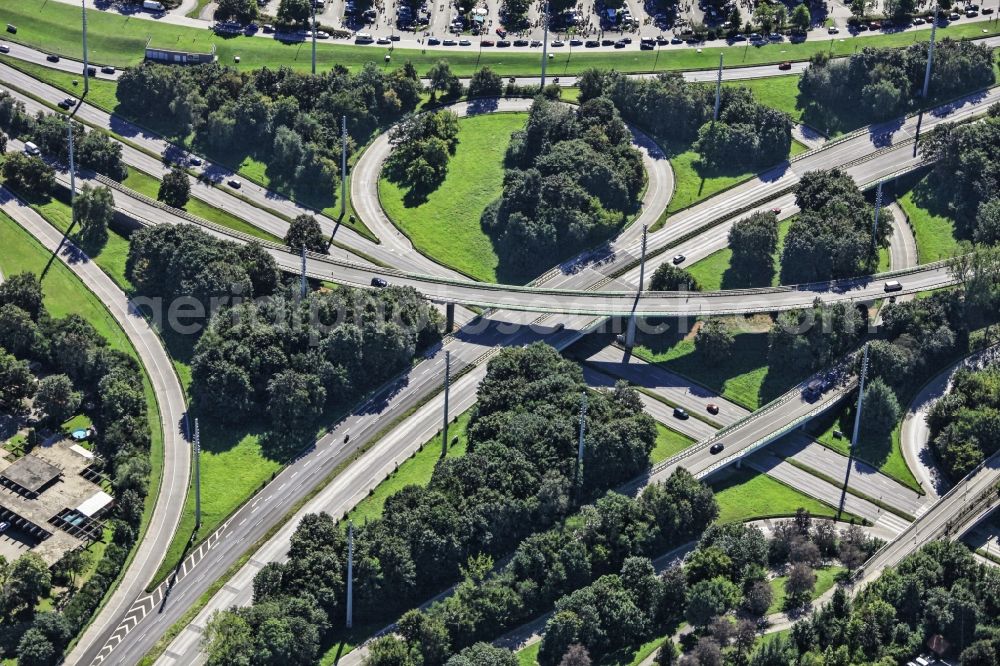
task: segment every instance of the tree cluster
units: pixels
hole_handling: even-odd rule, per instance
[[[766,647],[774,660],[765,663],[851,664],[856,663],[885,664],[904,663],[925,652],[932,638],[943,637],[947,657],[956,658],[964,666],[985,666],[996,663],[1000,653],[1000,595],[1000,569],[977,562],[965,543],[946,541],[934,541],[903,560],[897,567],[885,571],[875,582],[861,590],[853,601],[841,588],[836,591],[830,603],[792,627],[790,641],[773,641]]]
[[[781,284],[796,284],[850,277],[874,273],[878,264],[878,247],[887,247],[892,225],[880,223],[874,243],[872,238],[873,210],[853,180],[846,172],[836,169],[813,171],[803,175],[796,191],[796,204],[801,211],[792,223],[784,242],[781,258]]]
[[[726,167],[753,168],[771,165],[786,159],[791,145],[791,121],[787,114],[757,103],[748,89],[728,87],[722,89],[719,120],[712,123],[716,91],[705,86],[687,83],[679,73],[664,73],[650,79],[632,78],[615,71],[587,70],[578,79],[581,102],[600,96],[609,97],[626,120],[649,131],[660,141],[670,144],[687,144],[693,141],[706,166],[715,168]]]
[[[979,369],[961,368],[953,375],[951,391],[933,404],[927,419],[931,434],[931,445],[938,461],[951,479],[957,480],[963,477],[977,465],[1000,448],[1000,364],[992,363]]]
[[[814,55],[799,83],[799,89],[805,102],[815,108],[818,113],[832,115],[834,120],[859,119],[863,122],[874,122],[899,116],[916,107],[921,102],[927,55],[927,44],[915,43],[903,48],[866,48],[845,59],[831,59],[824,51]],[[946,100],[993,84],[995,79],[993,68],[994,55],[988,47],[969,41],[957,41],[946,38],[936,43],[929,92],[933,99]]]
[[[519,277],[536,274],[540,266],[549,266],[554,257],[563,256],[605,239],[625,223],[627,214],[633,210],[645,181],[645,174],[640,155],[631,145],[631,133],[608,98],[589,99],[577,109],[539,97],[534,102],[525,129],[514,132],[505,159],[507,169],[501,198],[488,206],[482,215],[481,225],[491,237],[504,269]]]
[[[732,251],[730,266],[740,284],[751,286],[770,286],[774,270],[774,256],[777,250],[779,233],[777,215],[773,212],[754,212],[750,217],[738,221],[731,227],[728,237],[729,247]]]
[[[811,309],[785,311],[776,317],[769,334],[768,362],[774,367],[790,368],[802,374],[828,367],[839,360],[844,354],[857,346],[867,325],[867,315],[852,303],[839,303],[826,307],[817,300]]]
[[[683,469],[674,473],[665,483],[648,487],[637,500],[612,492],[582,509],[572,529],[565,525],[531,536],[520,543],[509,563],[493,574],[491,558],[473,557],[462,570],[464,578],[449,597],[432,605],[427,611],[409,611],[398,625],[419,623],[425,629],[418,635],[404,633],[403,646],[393,636],[379,640],[381,650],[403,652],[404,661],[379,661],[369,657],[368,666],[442,664],[448,655],[478,641],[489,640],[527,621],[557,604],[560,610],[549,621],[538,659],[544,664],[558,664],[573,644],[583,644],[588,652],[595,654],[648,633],[658,620],[672,616],[683,602],[684,580],[675,567],[661,579],[652,574],[648,559],[671,549],[698,535],[716,517],[718,509],[711,491]],[[637,621],[635,627],[626,626],[625,619]]]
[[[86,319],[74,314],[59,319],[50,316],[43,305],[41,285],[31,273],[9,276],[0,287],[0,373],[6,385],[0,396],[6,408],[35,392],[35,409],[44,427],[59,428],[64,420],[78,412],[81,405],[93,405],[87,409],[97,428],[95,462],[110,479],[117,506],[111,520],[113,537],[90,579],[78,590],[72,591],[68,602],[56,612],[35,613],[37,599],[48,594],[53,575],[72,589],[72,576],[83,567],[79,554],[69,554],[65,562],[57,563],[52,574],[35,555],[25,555],[10,566],[0,557],[0,651],[17,656],[20,664],[54,664],[71,638],[84,626],[117,576],[136,537],[148,489],[150,432],[140,364],[132,357],[108,347],[107,343]],[[47,375],[35,385],[30,375],[25,375],[26,362],[38,362]]]
[[[319,75],[298,73],[286,68],[242,72],[215,64],[183,68],[148,63],[126,70],[118,83],[117,96],[124,113],[183,137],[193,132],[196,145],[232,161],[250,155],[266,164],[268,180],[279,189],[310,200],[328,201],[338,179],[341,148],[341,119],[346,115],[351,149],[366,142],[376,130],[417,107],[421,86],[415,70],[409,65],[387,73],[371,63],[353,76],[341,65]]]
[[[458,119],[454,112],[446,110],[411,115],[390,129],[389,138],[393,150],[385,163],[386,174],[391,181],[410,189],[406,196],[419,198],[424,197],[443,182],[447,173],[449,158],[455,152],[458,142]]]
[[[23,102],[17,101],[8,91],[1,91],[0,96],[0,127],[13,137],[35,143],[43,155],[68,165],[68,153],[67,118],[60,114],[39,112],[33,116],[27,113]],[[86,131],[83,125],[73,121],[74,156],[77,167],[95,171],[115,180],[123,180],[127,175],[127,167],[122,159],[122,145],[103,132],[95,131]]]
[[[454,594],[426,612],[410,612],[398,622],[404,645],[373,647],[373,655],[402,655],[402,663],[419,653],[424,664],[443,664],[451,654],[495,635],[600,574],[618,570],[629,549],[614,538],[620,529],[642,534],[642,542],[652,545],[699,529],[716,515],[711,493],[689,476],[649,495],[659,498],[657,514],[640,512],[637,501],[615,494],[583,510],[585,518],[577,538],[558,528],[545,531],[568,515],[580,499],[595,496],[646,469],[656,430],[634,391],[621,385],[611,392],[591,392],[588,401],[586,446],[581,479],[574,491],[577,425],[580,396],[587,390],[580,369],[544,344],[505,349],[490,362],[468,430],[467,452],[462,456],[440,460],[427,487],[409,486],[388,497],[381,517],[355,529],[354,606],[356,620],[385,621],[461,577]],[[337,541],[314,538],[312,523],[303,522],[297,530],[288,563],[266,567],[255,579],[255,607],[293,597],[315,597],[325,612],[343,602],[345,543],[338,529]],[[493,573],[493,562],[518,546],[510,563]],[[317,543],[325,544],[297,552],[294,545]]]
[[[947,123],[934,128],[922,149],[934,165],[928,179],[936,200],[942,203],[949,216],[955,220],[956,236],[986,244],[997,244],[1000,240],[1000,205],[995,201],[1000,188],[1000,105],[995,104],[989,109],[987,118],[979,122],[964,124]]]

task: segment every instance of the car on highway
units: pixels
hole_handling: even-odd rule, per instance
[[[116,68],[113,66],[104,66],[102,67],[101,68],[101,72],[105,74],[110,74],[112,75],[116,73]]]
[[[724,444],[721,442],[717,442],[710,447],[710,453],[714,455],[720,453],[724,448]]]
[[[902,290],[903,288],[902,284],[896,280],[885,281],[884,288],[884,292],[897,292]]]
[[[235,178],[231,178],[227,180],[227,184],[234,189],[241,189],[241,181]]]
[[[10,46],[6,44],[0,44],[0,53],[9,53],[10,51]]]
[[[687,411],[683,408],[678,406],[673,408],[673,416],[678,419],[685,420],[689,418]]]
[[[50,62],[59,62],[61,57],[55,54],[49,54],[46,56],[46,60]]]
[[[714,403],[707,403],[706,409],[710,414],[717,415],[720,411],[718,405]]]
[[[71,108],[76,105],[76,100],[69,97],[59,101],[57,104],[60,108],[67,110]]]
[[[672,262],[674,265],[678,265],[682,263],[686,260],[686,256],[683,254],[677,254],[672,258]]]
[[[786,61],[779,64],[778,67],[779,70],[786,71],[791,69],[791,63],[790,61]]]
[[[381,278],[377,277],[373,277],[370,282],[371,286],[378,288],[384,288],[388,286],[388,282]]]

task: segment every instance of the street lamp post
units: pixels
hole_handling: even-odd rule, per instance
[[[81,0],[82,22],[83,45],[84,83],[84,97],[89,93],[89,70],[88,57],[87,34],[87,20],[85,0]]]

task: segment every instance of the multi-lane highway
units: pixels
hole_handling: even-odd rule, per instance
[[[143,607],[134,624],[118,627],[102,654],[129,636],[110,659],[110,663],[134,663],[163,632],[248,546],[264,536],[292,504],[360,446],[368,442],[393,414],[404,413],[432,392],[440,376],[442,356],[437,349],[432,357],[407,374],[384,403],[366,404],[319,443],[315,450],[285,470],[256,502],[251,502],[225,526],[210,548],[198,549],[199,561],[184,567],[171,589],[159,588]],[[916,123],[913,119],[873,129],[811,153],[757,179],[671,218],[662,230],[650,236],[652,249],[662,250],[710,227],[718,218],[739,214],[751,204],[763,206],[792,197],[787,193],[802,171],[833,166],[847,166],[854,177],[865,182],[920,162],[908,152]],[[442,287],[514,294],[499,303],[481,303],[514,309],[605,314],[610,310],[594,308],[592,304],[565,306],[564,301],[571,296],[589,303],[596,295],[586,290],[616,284],[634,288],[638,275],[635,266],[638,225],[633,225],[608,251],[570,262],[544,276],[544,289],[534,291],[500,285],[486,285],[390,272],[374,273],[369,266],[311,257],[309,272],[331,279],[337,269],[344,282],[366,284],[373,274],[387,274],[392,281],[418,280],[428,291]],[[510,311],[500,314],[504,323],[483,331],[468,329],[447,344],[458,367],[480,361],[455,387],[474,401],[474,385],[484,370],[482,355],[497,344],[519,344],[545,335],[546,331],[510,330],[504,327],[533,322],[533,316]],[[808,302],[797,289],[786,289],[758,293],[728,293],[719,297],[734,299],[728,306],[741,313],[759,299],[760,307],[772,310]],[[943,119],[963,118],[981,112],[997,93],[993,90],[977,98],[953,105],[924,120],[924,129]],[[579,331],[594,323],[592,316],[548,318],[545,324],[565,324],[566,329],[546,338],[560,347],[578,337]],[[365,457],[368,467],[350,466],[350,470],[377,469],[378,463],[370,463],[377,449],[386,461],[396,458],[407,443],[419,442],[404,433],[394,440],[382,439]],[[365,492],[363,472],[345,478],[338,497],[326,508],[337,514],[345,499]],[[773,433],[756,430],[767,414],[747,425],[747,446],[727,447],[724,457],[753,448]],[[799,405],[769,426],[779,429],[810,414]],[[707,474],[715,462],[698,446],[689,463]],[[942,284],[948,273],[939,268],[922,276],[921,288]],[[612,312],[628,314],[632,309],[621,306],[635,291],[628,291],[613,299]],[[691,307],[689,297],[674,296],[673,308],[683,299],[685,312],[702,313],[716,310]],[[431,408],[420,408],[412,418],[438,421]],[[432,293],[430,297],[447,302],[478,302],[457,297]],[[95,649],[73,653],[87,664],[98,654]],[[154,207],[147,212],[157,224],[169,215]],[[866,292],[855,297],[873,298],[882,292],[869,284]],[[868,159],[874,149],[886,146],[875,161]],[[351,428],[350,445],[344,445],[341,435]],[[159,612],[150,618],[147,607],[155,605]],[[538,299],[526,307],[520,302],[530,297]],[[298,257],[286,268],[298,270]],[[661,295],[644,298],[663,302]],[[368,483],[379,480],[375,472]],[[281,250],[273,250],[281,262]],[[92,108],[85,104],[76,111]],[[658,217],[658,209],[648,214]]]
[[[78,248],[63,240],[63,236],[35,211],[4,188],[0,188],[0,208],[30,233],[47,249],[57,255],[104,304],[130,340],[147,372],[159,409],[164,448],[163,472],[159,488],[150,488],[150,492],[159,494],[145,534],[137,547],[133,560],[104,606],[105,611],[99,614],[77,645],[80,650],[88,650],[90,638],[111,629],[152,579],[160,564],[179,522],[187,493],[190,464],[190,448],[181,431],[186,412],[184,392],[158,334],[141,315],[117,285]]]

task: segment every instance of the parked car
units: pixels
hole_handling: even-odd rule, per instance
[[[835,34],[839,34],[839,30],[840,29],[835,26],[830,26],[828,29],[828,34],[835,35]]]
[[[724,444],[721,442],[717,442],[710,447],[710,453],[714,455],[720,453],[724,448]]]
[[[550,44],[550,46],[555,47],[560,47],[564,46],[564,42],[561,40],[553,40]]]
[[[614,48],[618,49],[625,48],[626,44],[623,39],[618,41],[614,43]]]
[[[615,44],[615,41],[611,39],[602,39],[600,43],[602,47],[603,46],[611,46]]]
[[[388,282],[382,278],[376,277],[371,278],[371,286],[378,288],[384,288],[388,286]]]
[[[497,27],[495,31],[497,35],[501,38],[506,38],[507,34],[507,31],[501,28]]]
[[[85,71],[86,75],[91,77],[96,76],[97,71],[96,67],[90,66],[86,66]]]
[[[587,40],[585,43],[585,47],[588,48],[595,48],[600,46],[600,42],[597,40]]]
[[[497,40],[496,45],[499,48],[503,48],[508,47],[511,45],[509,40],[500,39],[502,40]]]
[[[483,47],[493,47],[494,45],[494,41],[490,40],[482,40],[479,44]]]
[[[584,44],[583,40],[575,38],[571,39],[569,43],[571,47],[574,46],[581,46]]]
[[[993,14],[995,10],[991,7],[983,7],[981,11],[982,14],[987,15]]]
[[[15,34],[17,33],[17,28],[15,25],[11,24],[8,23],[6,26],[6,30],[8,33]]]
[[[202,159],[196,156],[191,156],[188,160],[189,164],[193,166],[200,166],[202,163]]]
[[[441,40],[437,38],[433,37],[431,37],[427,39],[427,44],[432,46],[439,45],[441,44]]]
[[[917,17],[912,20],[912,24],[915,25],[923,25],[927,22],[922,18]]]
[[[263,32],[269,34],[271,34],[275,32],[273,25],[269,24],[264,24],[263,27]]]
[[[471,45],[471,41],[467,39],[462,39],[457,43],[461,46],[469,46]]]
[[[113,66],[104,66],[102,67],[101,68],[101,72],[105,74],[110,74],[112,75],[116,73],[116,68]]]
[[[523,39],[517,39],[513,41],[513,46],[518,47],[527,47],[529,44],[529,40]]]
[[[10,527],[10,523],[6,521],[2,521],[1,523],[0,521],[0,533],[6,532],[9,528]]]

